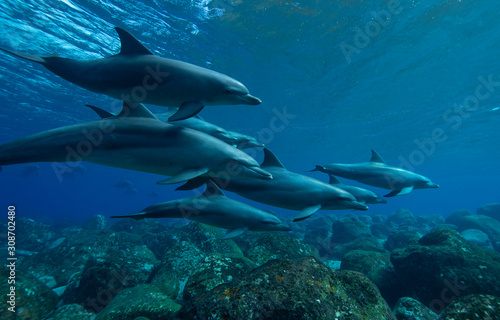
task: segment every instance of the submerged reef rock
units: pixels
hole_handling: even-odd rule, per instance
[[[329,255],[330,259],[338,260],[342,260],[345,254],[351,251],[356,250],[370,251],[379,252],[385,252],[383,241],[384,240],[373,237],[360,237],[348,243],[342,244],[335,243],[331,243],[329,249]]]
[[[107,218],[101,215],[96,215],[91,217],[84,222],[82,226],[83,229],[94,230],[101,230],[108,229],[110,224]]]
[[[469,229],[462,231],[461,234],[464,238],[473,244],[487,249],[493,250],[493,247],[489,238],[487,234],[480,230],[474,229]]]
[[[331,239],[332,243],[344,244],[352,241],[358,238],[362,237],[371,236],[371,232],[369,227],[364,223],[356,217],[346,216],[348,217],[343,217],[334,222],[332,226],[332,234],[333,234]]]
[[[390,305],[394,305],[397,300],[403,293],[403,287],[401,282],[399,281],[393,266],[390,260],[390,252],[380,252],[357,250],[353,250],[344,255],[341,266],[341,270],[348,270],[361,272],[371,280],[378,288],[382,296]]]
[[[384,319],[395,319],[386,303],[380,295],[376,286],[360,273],[348,271],[339,271],[335,272],[325,266],[318,260],[312,257],[308,257],[295,260],[273,260],[233,281],[216,287],[204,295],[183,305],[176,319],[287,319],[313,319],[318,320],[325,319],[348,319],[353,320],[369,319],[373,320]]]
[[[286,234],[275,232],[271,233],[261,233],[258,237],[252,249],[246,253],[247,258],[248,258],[254,262],[259,266],[273,259],[293,259],[295,258],[312,256],[319,257],[318,252],[313,247],[303,243],[300,241]]]
[[[17,319],[21,320],[40,319],[47,315],[56,306],[58,299],[57,295],[53,291],[31,274],[23,272],[18,269],[15,270],[15,291],[11,296],[15,298],[15,305],[16,313],[12,313],[6,309],[11,306],[7,302],[10,298],[9,294],[11,293],[10,287],[14,284],[9,284],[7,279],[9,279],[10,269],[3,264],[0,267],[0,277],[5,280],[0,283],[0,292],[2,292],[2,301],[3,307],[1,319]],[[13,315],[13,318],[7,318],[7,315]]]
[[[478,294],[476,295],[470,295],[458,298],[451,303],[440,315],[439,320],[495,320],[500,319],[500,298],[496,296]]]
[[[46,320],[62,320],[60,319],[69,320],[94,320],[95,314],[87,312],[84,307],[78,304],[68,304],[62,306],[58,308],[52,313],[49,316]]]
[[[400,209],[395,212],[391,213],[386,220],[386,224],[391,226],[396,227],[401,230],[415,230],[418,224],[416,219],[411,211],[407,209]]]
[[[16,221],[16,229],[23,234],[21,236],[16,237],[16,252],[23,251],[34,253],[44,250],[50,247],[55,240],[57,239],[57,235],[55,231],[52,227],[30,219],[24,218],[17,218]],[[7,230],[6,226],[3,230]]]
[[[500,251],[500,221],[485,215],[477,215],[475,216],[467,216],[460,219],[457,223],[460,231],[471,229],[477,229],[482,231],[487,234],[495,250]]]
[[[417,231],[396,231],[390,235],[385,243],[385,248],[390,251],[400,248],[404,247],[411,244],[417,244],[419,239],[423,236]]]
[[[414,293],[416,298],[438,314],[452,301],[458,297],[474,293],[500,295],[500,255],[496,252],[473,245],[461,236],[457,231],[444,227],[439,227],[422,237],[417,244],[393,251],[391,257],[391,261],[402,280]]]
[[[438,315],[433,312],[427,307],[420,302],[412,298],[408,297],[403,297],[398,300],[394,308],[394,314],[397,320],[438,320]]]
[[[483,215],[488,216],[497,220],[500,221],[500,203],[491,203],[483,205],[477,209],[477,215]]]
[[[370,230],[373,236],[380,239],[387,239],[394,231],[395,233],[395,228],[394,228],[383,223],[375,223],[370,226]]]
[[[98,315],[95,320],[116,320],[135,319],[139,317],[144,317],[150,320],[166,320],[173,319],[174,314],[179,310],[181,306],[170,299],[155,286],[151,284],[142,284],[132,288],[128,288],[120,292]]]
[[[472,214],[469,210],[465,209],[458,209],[453,212],[445,219],[445,223],[448,224],[450,224],[457,225],[458,221],[464,217],[467,216],[471,216]]]

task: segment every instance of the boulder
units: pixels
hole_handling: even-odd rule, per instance
[[[445,223],[448,224],[450,224],[457,225],[458,221],[462,218],[466,216],[471,216],[472,214],[469,210],[465,209],[458,209],[453,212],[445,219]]]
[[[477,229],[482,231],[487,234],[495,250],[500,251],[500,221],[485,215],[478,215],[474,216],[466,216],[460,219],[457,223],[460,231],[463,231],[469,229]]]
[[[458,297],[470,294],[482,293],[496,295],[500,295],[500,282],[498,276],[500,272],[500,255],[496,252],[473,245],[465,239],[457,232],[448,228],[436,228],[428,234],[422,237],[417,244],[409,245],[405,248],[393,250],[391,257],[391,261],[401,279],[422,303],[429,306],[435,313],[439,314],[449,302]]]
[[[94,230],[101,230],[108,229],[110,225],[108,219],[102,215],[96,215],[91,217],[84,222],[82,226],[83,229]]]
[[[478,294],[461,297],[453,301],[439,316],[439,320],[447,320],[451,319],[458,320],[495,320],[500,319],[500,298],[497,296]]]
[[[390,235],[385,243],[385,248],[390,251],[392,251],[395,249],[402,248],[408,245],[412,244],[416,244],[422,236],[419,232],[415,231],[396,231]]]
[[[397,320],[438,320],[438,315],[436,314],[427,307],[420,302],[410,297],[403,297],[398,300],[394,308],[394,314]]]
[[[482,205],[481,207],[477,208],[477,215],[483,215],[488,216],[497,220],[498,221],[500,221],[500,203],[490,203],[488,204]]]
[[[294,319],[298,320],[305,319],[339,319],[369,319],[373,320],[394,318],[386,303],[380,295],[376,286],[360,273],[348,271],[339,271],[335,272],[325,266],[318,260],[312,257],[307,257],[294,260],[273,260],[231,282],[217,286],[205,295],[201,296],[195,301],[190,301],[183,305],[178,315],[178,319],[258,319]]]
[[[412,229],[416,227],[417,225],[417,221],[413,214],[410,210],[406,209],[400,209],[392,213],[387,217],[386,224],[390,225],[391,226],[397,227],[400,229],[404,228],[405,229]]]
[[[474,229],[469,229],[462,231],[461,234],[464,238],[473,244],[487,249],[493,250],[493,247],[489,238],[488,235],[480,230]]]
[[[52,313],[49,316],[46,320],[58,320],[62,319],[67,320],[94,320],[96,314],[87,312],[84,307],[78,304],[68,304],[62,306],[58,308]]]
[[[332,243],[343,244],[350,242],[358,238],[362,237],[371,236],[370,228],[356,217],[349,216],[343,217],[334,222],[332,226],[332,234],[331,241]]]
[[[142,284],[137,286],[123,290],[98,314],[95,320],[114,320],[135,319],[140,317],[144,317],[150,320],[167,320],[172,319],[181,306],[170,299],[156,287],[150,284]]]

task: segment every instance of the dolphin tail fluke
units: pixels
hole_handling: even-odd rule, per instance
[[[109,218],[131,218],[135,220],[140,220],[146,218],[145,213],[140,213],[136,214],[129,215],[117,216],[112,216]]]
[[[46,59],[42,57],[33,55],[25,54],[10,50],[2,48],[0,48],[0,50],[1,50],[10,54],[18,57],[24,59],[35,62],[39,63],[44,64],[46,63]]]

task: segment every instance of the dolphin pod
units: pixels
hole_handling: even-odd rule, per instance
[[[168,119],[171,121],[182,120],[193,116],[202,110],[204,106],[244,104],[249,105],[259,105],[261,100],[251,95],[246,87],[238,81],[226,75],[184,62],[156,56],[133,36],[119,27],[115,27],[121,42],[121,48],[120,53],[105,58],[93,60],[74,60],[56,56],[42,57],[24,54],[2,48],[0,49],[18,57],[42,64],[46,68],[64,79],[88,90],[107,95],[120,100],[135,102],[140,102],[162,106],[179,107],[178,111]]]
[[[343,209],[368,210],[367,206],[357,201],[355,197],[348,192],[336,187],[306,176],[286,170],[282,163],[277,158],[269,149],[265,148],[264,151],[265,157],[263,162],[260,167],[273,175],[273,179],[262,183],[256,179],[239,179],[217,180],[214,182],[220,187],[225,190],[233,192],[248,199],[269,205],[286,209],[300,211],[294,218],[294,222],[300,221],[308,218],[320,209],[327,210],[339,210]],[[180,190],[185,190],[197,187],[203,183],[203,179],[195,179],[178,188]]]
[[[155,204],[148,207],[136,214],[121,216],[113,216],[110,218],[132,218],[138,220],[146,218],[184,218],[190,220],[199,222],[221,228],[228,229],[228,231],[222,239],[230,239],[238,236],[247,231],[291,231],[291,228],[286,225],[276,216],[271,213],[264,211],[243,203],[227,198],[217,186],[211,182],[208,182],[206,190],[203,194],[191,197]]]
[[[391,192],[384,197],[392,197],[398,195],[404,195],[409,193],[414,189],[438,188],[439,185],[432,183],[430,179],[407,170],[387,165],[380,155],[372,149],[372,156],[369,162],[353,164],[344,164],[334,163],[321,166],[317,165],[312,171],[320,171],[337,176],[352,180],[355,180],[364,184],[391,190]]]
[[[35,162],[85,161],[115,167],[164,175],[171,177],[160,182],[162,184],[177,183],[203,175],[211,176],[236,168],[241,171],[237,177],[253,176],[259,179],[272,179],[272,175],[261,169],[256,161],[245,153],[213,137],[198,131],[169,124],[159,121],[144,105],[124,103],[122,111],[119,115],[96,121],[62,127],[21,138],[0,145],[0,166],[4,165]]]

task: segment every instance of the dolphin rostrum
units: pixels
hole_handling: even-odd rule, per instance
[[[329,184],[335,186],[344,190],[352,194],[356,199],[358,201],[362,203],[369,204],[387,203],[387,201],[378,194],[370,190],[365,189],[360,187],[348,185],[342,183],[334,176],[330,174],[329,177],[330,179]]]
[[[248,199],[269,205],[281,208],[300,211],[294,218],[294,222],[306,219],[320,209],[327,210],[353,209],[356,210],[368,210],[367,206],[357,201],[353,195],[341,189],[309,177],[286,170],[285,168],[275,155],[269,149],[264,148],[265,158],[260,167],[273,175],[273,179],[268,181],[260,181],[257,179],[232,179],[228,180],[218,179],[214,179],[215,183],[224,190],[228,190]],[[194,188],[199,186],[200,182],[203,182],[203,178],[193,180],[178,188],[178,190],[185,190]]]
[[[320,171],[337,176],[357,181],[364,184],[391,190],[392,191],[384,197],[392,197],[398,195],[404,195],[409,193],[414,189],[438,188],[439,185],[432,183],[431,180],[423,176],[404,169],[387,165],[380,155],[372,149],[372,156],[370,162],[351,164],[342,164],[334,163],[321,166],[317,166],[312,171]]]
[[[132,218],[137,220],[147,218],[184,218],[190,220],[199,222],[221,228],[229,229],[227,233],[222,239],[230,239],[238,236],[247,231],[291,231],[291,228],[282,223],[278,217],[271,213],[264,211],[243,203],[227,198],[217,186],[211,182],[208,182],[206,190],[203,194],[195,196],[156,204],[148,207],[136,214],[121,216],[113,216],[110,218]]]
[[[240,82],[226,75],[204,68],[184,62],[156,56],[133,36],[119,27],[115,27],[121,42],[121,48],[120,53],[105,58],[93,60],[74,60],[55,56],[41,57],[24,54],[1,48],[0,49],[14,55],[43,65],[49,70],[68,81],[91,91],[104,94],[125,101],[140,102],[163,106],[179,107],[178,111],[170,117],[170,121],[186,119],[197,114],[204,106],[213,105],[229,105],[238,104],[257,105],[261,103],[260,99],[250,95],[248,89]]]
[[[198,131],[169,124],[158,120],[144,105],[125,103],[122,110],[117,116],[95,121],[58,128],[10,141],[0,146],[0,166],[4,165],[35,162],[53,162],[53,169],[61,171],[64,166],[56,162],[86,161],[109,166],[170,176],[173,176],[159,183],[164,184],[181,182],[201,175],[218,176],[223,173],[231,177],[236,176],[233,172],[239,171],[237,177],[254,176],[260,179],[272,179],[272,175],[261,169],[256,161],[245,153],[213,137]]]

